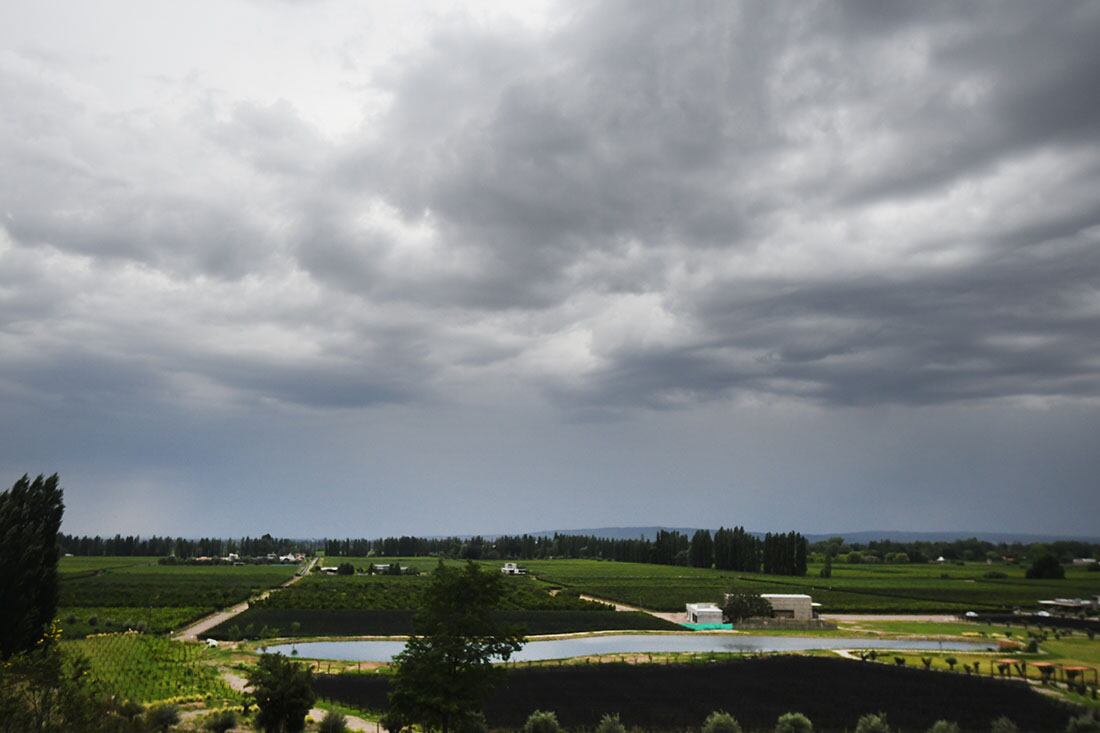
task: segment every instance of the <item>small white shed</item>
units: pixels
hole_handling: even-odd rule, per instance
[[[686,608],[689,623],[696,624],[719,624],[723,623],[723,610],[713,603],[687,603]]]

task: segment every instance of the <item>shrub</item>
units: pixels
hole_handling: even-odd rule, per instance
[[[626,733],[626,728],[621,722],[618,714],[605,714],[600,720],[593,733]]]
[[[773,733],[813,733],[813,728],[812,723],[806,716],[799,713],[792,712],[781,715],[778,719]]]
[[[177,705],[167,704],[160,704],[150,707],[146,712],[146,722],[152,730],[167,731],[170,727],[179,723],[180,719],[179,711]]]
[[[1100,721],[1090,713],[1082,713],[1084,714],[1070,720],[1066,727],[1066,733],[1100,733]]]
[[[723,613],[731,622],[752,617],[772,617],[773,610],[771,604],[759,595],[754,593],[736,592],[728,594],[723,603]]]
[[[90,615],[87,620],[88,625],[94,627],[98,625],[98,618],[94,615]]]
[[[991,722],[990,733],[1019,733],[1019,729],[1014,722],[1005,716],[1002,716]]]
[[[211,715],[206,718],[203,723],[203,729],[215,733],[223,733],[235,727],[237,723],[237,718],[235,713],[231,710],[222,710]]]
[[[555,713],[551,711],[543,711],[535,710],[528,718],[523,727],[523,733],[561,733],[562,729],[558,721]]]
[[[478,712],[468,714],[458,719],[454,724],[452,729],[455,733],[488,733],[488,725],[483,713]]]
[[[1065,575],[1065,571],[1058,559],[1053,554],[1045,554],[1034,561],[1026,572],[1027,579],[1064,579]]]
[[[730,714],[723,711],[714,711],[707,717],[702,726],[701,733],[742,733],[742,728],[736,719]]]
[[[928,729],[928,733],[960,733],[960,729],[957,723],[944,720],[938,720]]]
[[[884,713],[878,714],[866,714],[860,717],[855,728],[855,733],[892,733],[888,724]]]
[[[1037,653],[1039,650],[1039,645],[1037,639],[1031,639],[1027,644],[1025,648],[1026,652],[1031,653]]]
[[[347,576],[354,575],[355,570],[353,565],[348,562],[343,562],[338,565],[336,571],[337,575],[343,575]]]
[[[997,571],[989,571],[983,574],[983,578],[990,579],[1004,579],[1009,578],[1007,574],[1001,571]]]
[[[341,713],[337,711],[329,710],[325,714],[319,725],[318,730],[322,733],[346,733],[347,729],[347,721],[345,716]]]

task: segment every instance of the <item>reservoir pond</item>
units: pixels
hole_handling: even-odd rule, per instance
[[[527,641],[519,652],[512,655],[511,661],[537,661],[596,655],[674,652],[687,653],[749,653],[844,649],[882,649],[916,651],[983,651],[995,649],[990,643],[905,639],[732,635],[696,633],[679,634],[620,634]],[[404,648],[404,642],[397,640],[349,640],[308,642],[273,645],[266,648],[268,652],[313,659],[353,661],[388,662]]]

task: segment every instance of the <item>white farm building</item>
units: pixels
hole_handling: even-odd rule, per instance
[[[723,610],[713,603],[687,603],[686,607],[688,622],[694,624],[719,624],[723,623]]]
[[[804,594],[761,594],[762,598],[768,601],[772,607],[775,618],[789,618],[801,621],[810,621],[813,617],[813,605],[811,596]]]

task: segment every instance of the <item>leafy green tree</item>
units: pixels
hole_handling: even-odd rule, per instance
[[[562,733],[562,729],[554,712],[536,710],[529,716],[522,729],[522,733]]]
[[[892,733],[884,713],[866,714],[860,717],[855,728],[855,733]]]
[[[722,602],[724,616],[732,622],[748,618],[761,617],[772,617],[773,611],[770,603],[759,595],[754,593],[735,592],[726,595]]]
[[[1005,716],[1001,716],[993,721],[990,728],[990,733],[1019,733],[1019,728],[1013,721]]]
[[[1065,570],[1055,555],[1047,553],[1037,558],[1027,570],[1025,575],[1029,579],[1064,579],[1065,575]]]
[[[415,723],[425,730],[439,729],[445,733],[460,728],[481,712],[485,699],[505,673],[492,662],[507,659],[522,647],[523,637],[519,629],[502,626],[493,619],[492,611],[500,602],[504,590],[499,573],[486,572],[470,561],[463,569],[448,567],[441,562],[434,571],[423,598],[423,605],[414,620],[415,632],[396,659],[387,726],[406,727]]]
[[[804,714],[793,712],[782,714],[778,719],[773,733],[813,733],[813,727],[811,722]]]
[[[701,729],[701,733],[742,733],[742,729],[736,718],[724,711],[714,711],[705,720]]]
[[[336,572],[338,575],[342,575],[347,576],[354,575],[355,569],[351,562],[343,562],[338,564]]]
[[[626,733],[626,728],[620,719],[619,714],[605,714],[600,720],[595,729],[594,733]]]
[[[258,709],[256,720],[259,727],[267,733],[298,733],[304,729],[306,717],[316,698],[312,688],[312,671],[304,665],[277,654],[263,654],[255,668],[248,673],[249,684]]]
[[[0,599],[0,659],[7,659],[16,653],[33,649],[44,637],[57,611],[58,599],[58,583],[57,564],[60,552],[58,537],[64,506],[58,476],[54,474],[46,479],[41,474],[31,482],[26,474],[16,482],[11,489],[0,494]]]
[[[819,576],[823,578],[831,578],[832,572],[832,563],[833,565],[832,555],[827,554],[825,557],[824,565],[819,572]]]

